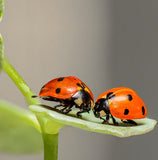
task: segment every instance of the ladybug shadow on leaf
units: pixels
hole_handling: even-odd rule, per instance
[[[62,112],[61,113],[62,107],[61,108],[61,109],[54,108],[54,107],[42,104],[40,104],[41,107],[49,110],[52,111],[56,112],[64,116],[69,116],[79,118],[81,118],[76,116],[78,115],[74,115],[70,114],[72,115]],[[64,107],[63,106],[63,108],[64,108]]]
[[[141,122],[138,120],[133,121],[137,123],[136,124],[132,124],[127,122],[128,121],[124,121],[124,122],[119,119],[115,118],[118,124],[118,125],[115,126],[118,127],[116,126],[121,127],[137,127],[145,124],[145,122],[141,121]],[[110,118],[109,122],[110,123],[106,125],[114,125],[112,119],[113,118]],[[105,122],[105,124],[106,124],[106,123]]]

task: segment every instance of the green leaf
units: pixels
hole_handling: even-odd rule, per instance
[[[0,0],[0,22],[1,20],[3,15],[4,9],[4,0]]]
[[[25,153],[33,153],[41,151],[43,147],[42,143],[42,139],[41,135],[32,125],[39,129],[40,131],[39,125],[34,114],[33,114],[26,110],[21,109],[7,102],[1,101],[0,102],[0,151],[3,152],[20,154]]]
[[[71,116],[60,113],[56,110],[47,106],[34,105],[30,105],[32,106],[29,106],[30,110],[35,113],[37,117],[42,117],[48,121],[49,122],[46,126],[45,124],[45,131],[49,134],[54,134],[54,129],[53,131],[54,125],[54,123],[58,124],[59,126],[58,125],[59,128],[63,126],[69,125],[75,127],[76,127],[89,131],[101,133],[105,134],[109,134],[120,137],[128,137],[130,136],[144,134],[152,130],[155,126],[157,122],[154,120],[147,118],[139,120],[137,120],[135,121],[139,124],[137,126],[133,126],[126,124],[120,122],[118,126],[103,124],[102,125],[102,121],[99,119],[94,117],[94,115],[92,111],[88,114],[89,113],[83,113],[82,115],[82,119],[80,118],[74,117],[76,111],[71,112]]]
[[[1,72],[3,67],[4,53],[3,40],[1,34],[0,35],[0,72]]]

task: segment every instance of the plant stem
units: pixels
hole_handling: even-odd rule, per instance
[[[56,134],[52,134],[42,133],[44,146],[44,160],[57,160],[58,154],[58,133]]]
[[[40,104],[39,100],[37,98],[33,98],[30,96],[35,95],[28,86],[25,82],[17,72],[12,66],[9,62],[5,56],[4,59],[3,69],[13,81],[15,84],[17,86],[24,96],[29,105]]]
[[[43,112],[44,113],[38,113],[37,111],[36,116],[37,118],[41,128],[43,141],[44,147],[44,160],[57,160],[58,156],[58,138],[59,130],[64,126],[56,122],[49,119],[47,115]]]
[[[40,104],[39,100],[35,98],[35,99],[30,96],[34,95],[34,94],[25,82],[17,72],[12,66],[9,62],[5,56],[4,59],[3,69],[13,81],[15,84],[17,86],[24,96],[28,103],[28,104],[33,105]],[[39,123],[41,124],[42,134],[44,146],[44,160],[57,160],[58,154],[58,131],[54,134],[49,134],[45,132],[45,125],[47,121],[47,120],[40,118],[38,118]],[[56,130],[59,130],[60,126],[59,128]]]

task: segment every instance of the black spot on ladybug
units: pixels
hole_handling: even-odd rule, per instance
[[[142,107],[142,113],[144,116],[145,113],[145,109],[143,105]]]
[[[107,99],[111,99],[115,97],[117,95],[114,94]]]
[[[107,98],[109,98],[109,96],[113,94],[113,92],[109,92],[107,95]]]
[[[61,88],[57,88],[56,91],[56,93],[60,93],[61,92]]]
[[[64,79],[64,77],[62,77],[57,80],[58,81],[63,81]]]
[[[80,87],[81,87],[81,84],[79,83],[75,84]]]
[[[129,111],[130,110],[126,109],[124,111],[124,115],[128,115]]]
[[[128,94],[130,95],[127,95],[128,100],[131,101],[133,99],[132,95]]]

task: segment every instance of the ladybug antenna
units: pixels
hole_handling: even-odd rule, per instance
[[[39,96],[34,95],[30,97],[34,98],[37,98]]]

